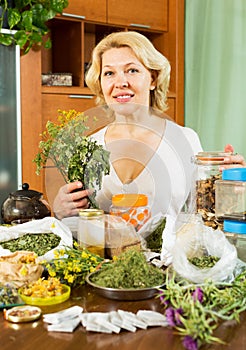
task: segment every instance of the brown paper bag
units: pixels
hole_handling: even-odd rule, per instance
[[[27,283],[38,280],[41,276],[43,271],[43,267],[37,263],[36,259],[36,255],[32,252],[21,251],[17,251],[9,255],[0,257],[0,283],[6,284],[11,282],[14,286],[18,288],[22,286]]]

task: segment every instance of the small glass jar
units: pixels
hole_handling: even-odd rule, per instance
[[[137,232],[151,216],[150,210],[148,206],[148,197],[143,194],[125,194],[117,194],[112,197],[112,204],[110,208],[110,215],[114,215],[123,218],[126,222],[131,223],[135,228]]]
[[[232,153],[221,152],[217,152],[200,152],[195,156],[193,160],[197,167],[196,174],[196,212],[201,214],[203,220],[206,225],[212,227],[213,229],[222,228],[222,223],[216,218],[215,213],[215,181],[221,179],[221,173],[220,168],[224,163],[224,158]]]
[[[78,243],[80,248],[85,248],[94,254],[101,255],[99,256],[104,257],[105,245],[104,211],[97,209],[84,209],[79,211],[78,229],[78,233],[77,237]]]
[[[242,260],[244,262],[246,262],[246,223],[241,222],[237,221],[228,220],[224,220],[224,232],[226,236],[230,243],[234,245],[236,247],[237,251],[238,258]]]
[[[222,180],[218,180],[215,184],[216,194],[216,205],[215,207],[216,217],[220,219],[237,220],[246,222],[246,168],[233,168],[229,169],[223,170],[222,175]]]

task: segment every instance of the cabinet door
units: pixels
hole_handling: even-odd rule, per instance
[[[129,1],[124,0],[120,1],[116,0],[108,0],[108,23],[113,24],[119,24],[121,25],[139,28],[147,28],[165,31],[167,30],[167,26],[168,0],[155,0],[154,2],[149,0],[141,0]]]
[[[75,94],[77,95],[55,94],[50,94],[42,93],[42,116],[43,131],[45,127],[48,120],[50,121],[57,122],[58,109],[67,111],[73,109],[79,112],[84,112],[86,116],[96,117],[98,121],[94,122],[92,117],[91,120],[91,124],[88,124],[90,128],[90,132],[92,133],[96,130],[102,127],[111,121],[105,117],[105,113],[101,113],[101,108],[96,107],[95,102],[95,97],[92,95],[83,95]]]
[[[93,21],[102,22],[106,23],[106,0],[69,0],[69,4],[67,8],[63,11],[63,15],[74,17],[78,17]]]

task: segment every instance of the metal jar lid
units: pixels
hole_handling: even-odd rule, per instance
[[[91,209],[81,209],[79,212],[79,216],[85,218],[93,218],[101,216],[104,214],[104,211],[99,209],[93,209],[89,208]]]

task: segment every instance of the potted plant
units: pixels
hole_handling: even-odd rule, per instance
[[[8,46],[12,44],[19,45],[23,52],[23,53],[27,53],[33,45],[43,46],[47,48],[51,48],[51,39],[44,40],[44,36],[50,31],[47,26],[47,22],[58,14],[62,14],[63,9],[68,6],[68,0],[0,0],[1,15],[0,20],[0,44]],[[6,24],[9,30],[13,30],[12,35],[7,34],[3,29]]]
[[[110,167],[109,162],[109,152],[100,145],[89,134],[89,128],[88,123],[92,124],[98,122],[95,116],[91,122],[90,118],[82,113],[74,110],[65,111],[59,110],[58,113],[57,122],[48,121],[46,125],[46,129],[41,135],[41,140],[39,144],[39,151],[33,161],[36,163],[36,173],[39,175],[42,168],[45,168],[48,159],[50,159],[61,174],[66,182],[72,182],[78,180],[83,183],[84,188],[94,189],[94,192],[88,197],[91,207],[98,208],[95,198],[97,189],[98,191],[101,187],[103,175],[109,174]]]

